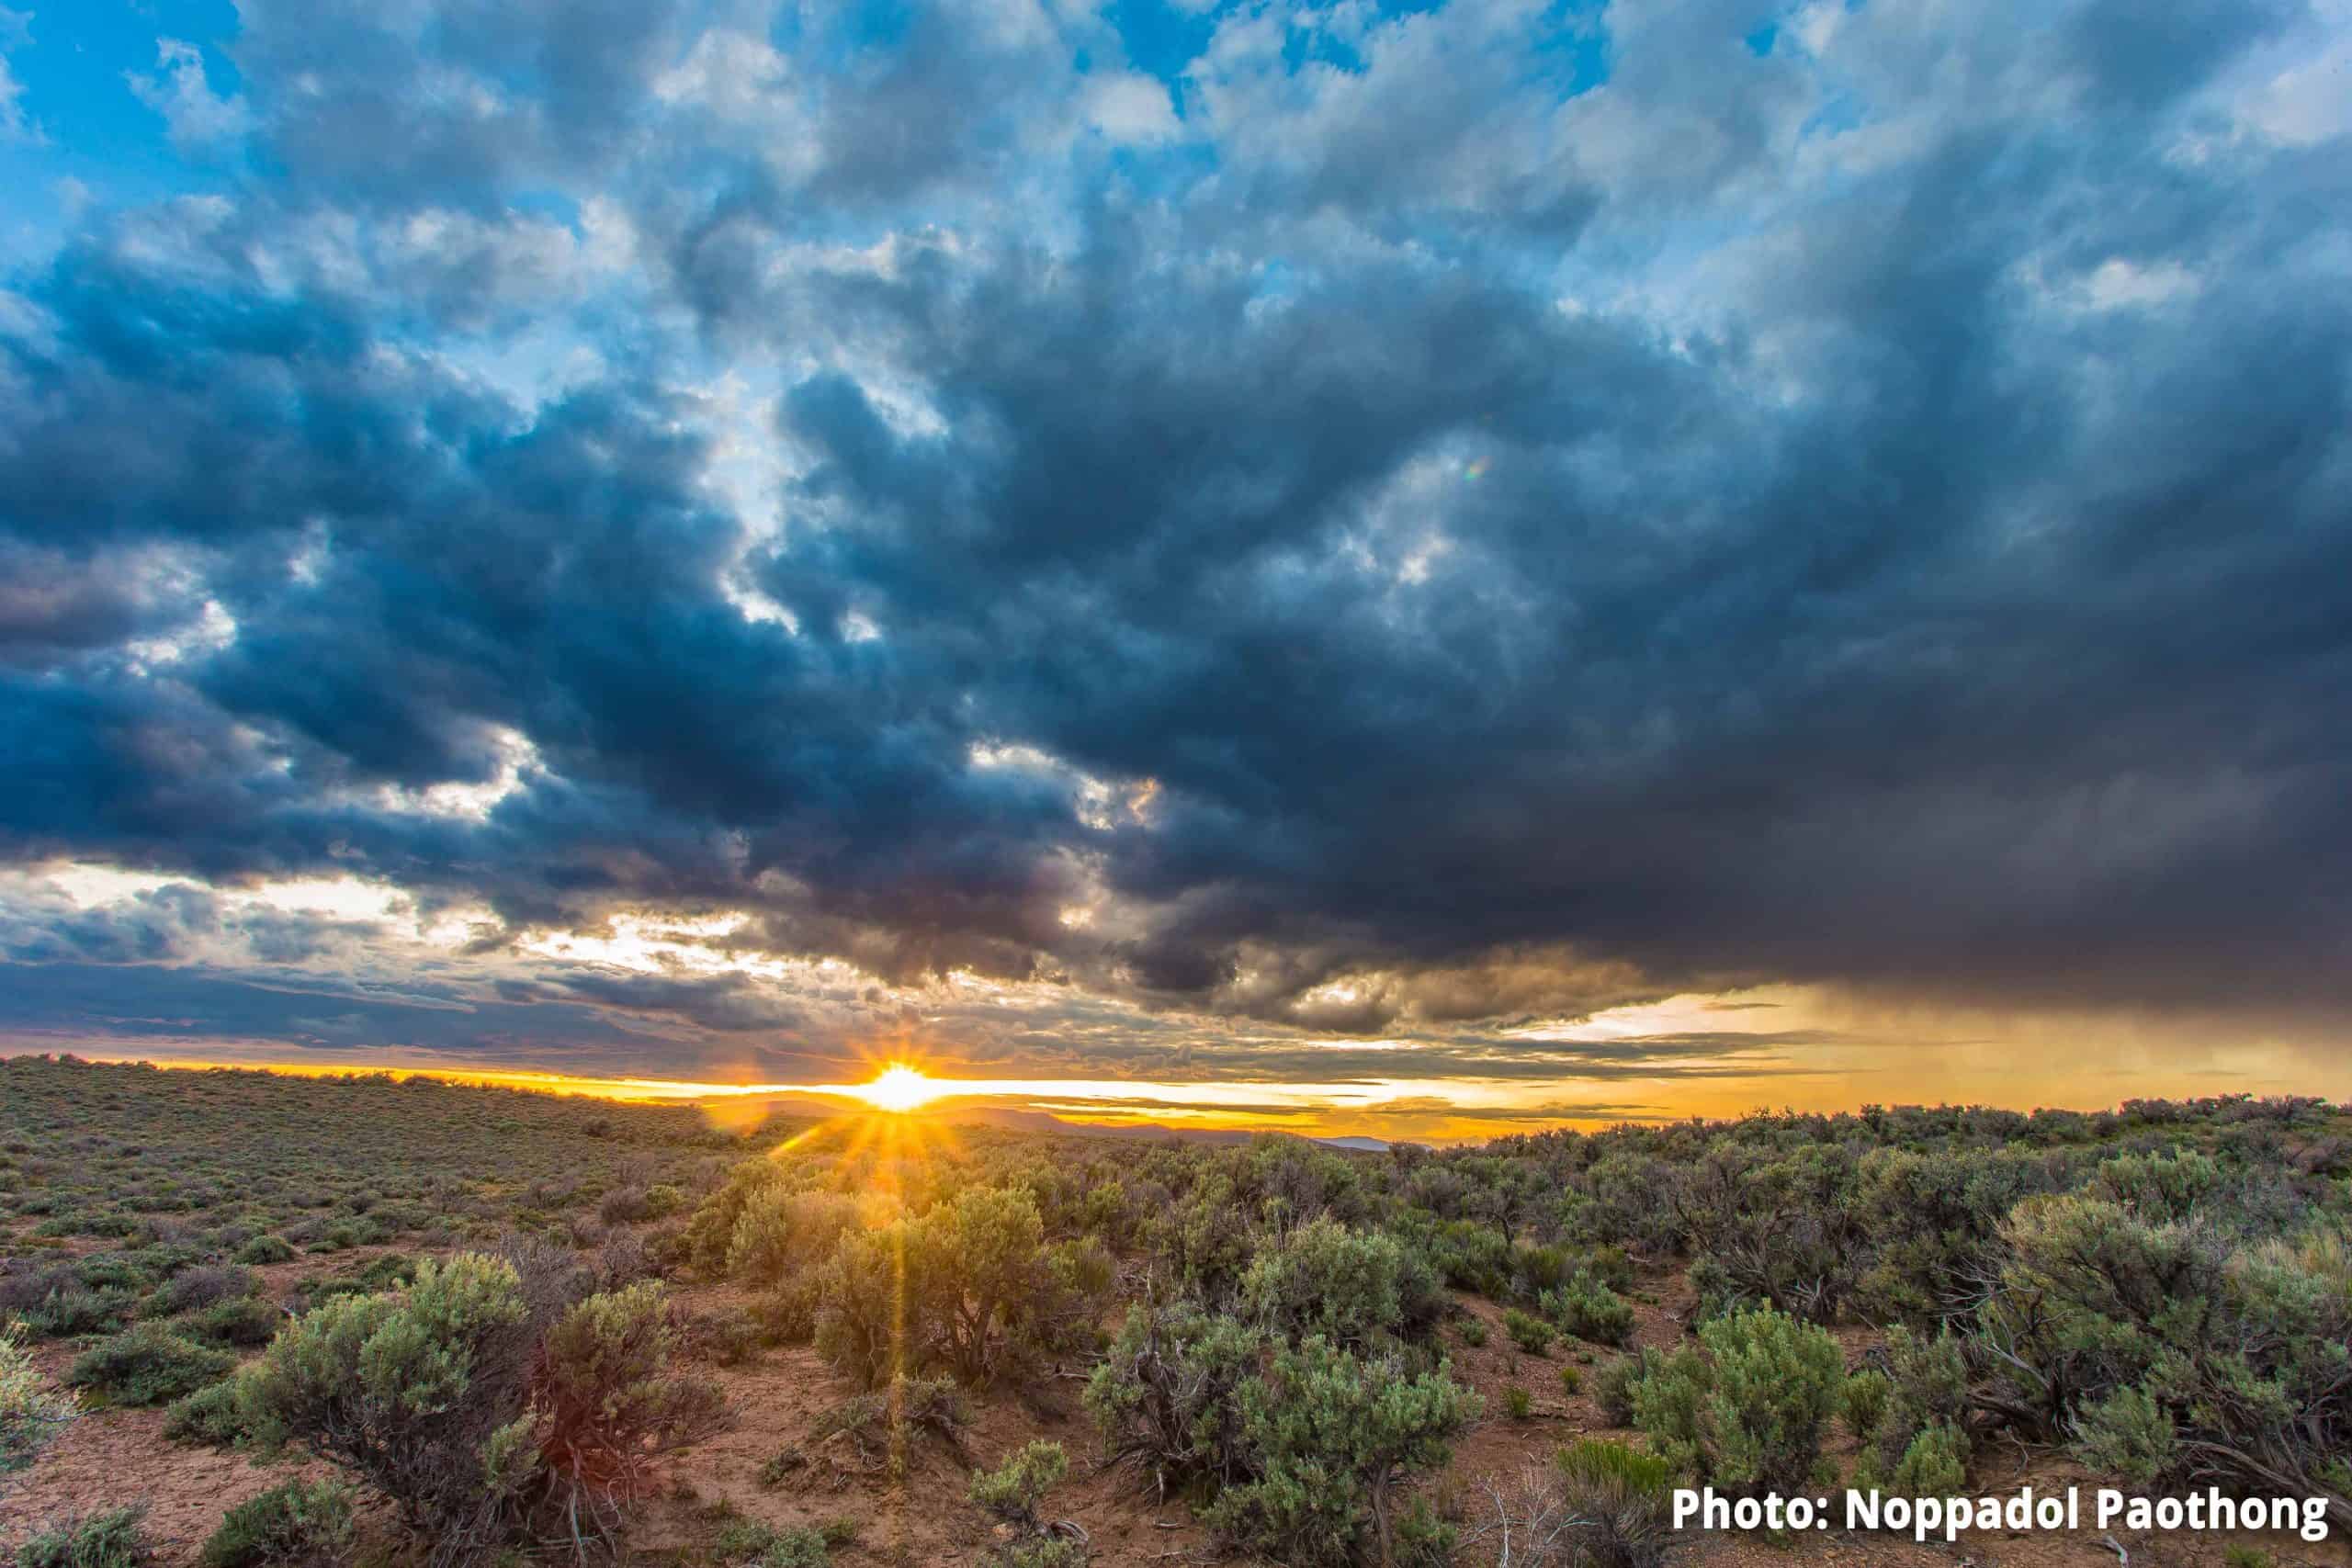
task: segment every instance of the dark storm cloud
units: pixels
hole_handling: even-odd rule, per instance
[[[727,1033],[785,1032],[804,1028],[808,1021],[805,1011],[766,992],[747,977],[738,975],[700,978],[600,973],[567,977],[556,983],[508,982],[497,987],[503,998],[518,1002],[572,1001],[592,1007],[682,1019],[698,1028]]]
[[[1334,39],[1277,8],[1227,13],[1182,83],[1187,121],[1160,154],[1111,150],[1070,59],[1116,39],[1018,7],[939,6],[799,34],[751,6],[249,8],[237,56],[276,163],[218,197],[106,216],[25,278],[0,356],[0,734],[11,767],[0,847],[241,882],[353,873],[520,928],[592,926],[624,909],[743,910],[742,951],[831,957],[894,985],[950,972],[1306,1031],[1430,1035],[1437,1063],[1494,1076],[1611,1077],[1608,1052],[1449,1042],[1461,1026],[1573,1014],[1679,990],[1798,978],[2051,1001],[2343,1008],[2352,919],[2339,870],[2352,848],[2352,552],[2343,141],[2272,141],[2231,117],[2246,61],[2317,23],[2301,9],[2226,7],[2144,26],[2113,6],[1927,23],[1881,7],[1792,14],[1759,46],[1744,12],[1609,10],[1605,82],[1532,50],[1532,8],[1466,1]],[[671,1029],[787,1036],[830,1027],[761,983],[562,974],[506,982],[486,1039],[541,1008],[626,1043]],[[12,955],[58,978],[13,989],[28,1027],[61,1023],[91,962],[173,962],[184,924],[141,912],[58,923]],[[744,515],[715,479],[746,440],[782,459],[775,514]],[[181,976],[210,1025],[263,1032],[272,993]],[[599,208],[628,260],[590,262],[597,235],[509,209],[552,193]],[[776,387],[746,438],[713,389],[736,363]],[[498,794],[478,817],[416,804],[448,784]],[[1672,1043],[1646,1041],[1623,1072],[1677,1071]],[[446,1024],[344,1013],[422,1043]],[[526,357],[542,395],[481,370]]]
[[[651,1033],[632,1033],[598,1010],[582,1008],[459,1004],[427,997],[370,996],[348,987],[298,985],[278,976],[255,976],[195,968],[150,968],[129,988],[120,968],[51,963],[12,969],[11,1025],[19,1041],[50,1041],[61,1048],[129,1048],[280,1042],[320,1051],[428,1050],[471,1057],[517,1050],[533,1058],[603,1069],[631,1054],[674,1053],[674,1043]]]

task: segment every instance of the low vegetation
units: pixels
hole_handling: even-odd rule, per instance
[[[356,1543],[354,1487],[331,1479],[312,1482],[294,1481],[273,1487],[230,1509],[220,1527],[204,1542],[198,1568],[290,1568],[343,1562],[352,1552]]]
[[[1085,1513],[1113,1486],[1183,1508],[1222,1551],[1308,1567],[1462,1562],[1648,1568],[1677,1555],[1664,1498],[1685,1480],[1736,1495],[1853,1484],[1938,1495],[1966,1488],[1992,1452],[2062,1457],[2133,1486],[2317,1496],[2352,1526],[2352,1120],[2315,1100],[2134,1102],[2107,1113],[1904,1109],[1511,1136],[1475,1149],[1345,1152],[1283,1136],[1232,1145],[1043,1137],[972,1129],[926,1140],[780,1122],[719,1131],[692,1112],[377,1077],[317,1081],[18,1058],[0,1070],[0,1487],[35,1472],[70,1418],[159,1404],[169,1441],[325,1461],[236,1504],[201,1550],[205,1568],[374,1560],[610,1559],[668,1486],[666,1463],[730,1418],[710,1369],[773,1366],[786,1345],[823,1413],[763,1442],[762,1490],[857,1497],[944,1473],[996,1568],[1074,1568],[1094,1552]],[[697,1563],[792,1568],[838,1552],[848,1527],[772,1527],[701,1504]],[[21,1562],[115,1568],[149,1552],[138,1511],[26,1523]],[[1611,1427],[1511,1476],[1463,1471],[1459,1439],[1480,1421],[1510,1421],[1521,1452],[1578,1427]],[[992,1452],[1007,1410],[1047,1409],[1061,1393],[1083,1417]]]
[[[0,1323],[0,1485],[9,1472],[25,1468],[75,1411],[73,1402],[50,1388],[34,1364],[18,1325]]]
[[[151,1561],[152,1548],[144,1529],[144,1507],[137,1504],[65,1517],[44,1525],[17,1551],[16,1568],[142,1568]]]

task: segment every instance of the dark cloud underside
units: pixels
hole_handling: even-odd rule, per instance
[[[2169,1005],[2339,1018],[2352,1000],[2352,465],[2345,130],[2294,114],[2297,61],[2340,47],[2330,16],[2292,6],[1799,9],[1623,5],[1567,16],[1483,0],[1381,18],[1224,7],[1179,75],[1102,17],[977,0],[894,11],[450,2],[427,25],[372,5],[248,6],[232,40],[251,131],[183,194],[99,207],[8,286],[0,349],[0,853],[146,871],[184,885],[159,906],[18,911],[0,1028],[493,1049],[522,1035],[664,1061],[800,1049],[950,972],[1021,987],[1082,1037],[1101,1005],[1341,1035],[1403,1032],[1491,1077],[1605,1075],[1480,1030],[1697,990],[1799,981],[2047,1006]],[[274,987],[266,975],[426,964],[385,937],[224,913],[206,893],[345,875],[396,887],[413,919],[466,910],[472,934],[428,961],[463,1006]],[[740,916],[693,964],[634,975],[524,962],[512,942],[643,913]],[[831,960],[821,999],[759,968]]]

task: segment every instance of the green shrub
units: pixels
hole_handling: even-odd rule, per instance
[[[1509,1293],[1513,1279],[1515,1261],[1511,1244],[1492,1226],[1465,1220],[1451,1220],[1422,1230],[1418,1227],[1403,1232],[1419,1255],[1425,1257],[1449,1285],[1498,1300]]]
[[[236,1263],[251,1266],[266,1266],[290,1261],[296,1257],[295,1248],[283,1237],[274,1234],[263,1234],[253,1237],[239,1247],[234,1256]]]
[[[842,1237],[834,1258],[820,1272],[819,1303],[812,1339],[817,1351],[835,1369],[869,1389],[885,1381],[905,1364],[922,1365],[927,1347],[920,1316],[922,1295],[901,1273],[905,1220],[877,1231],[852,1233]]]
[[[1385,1232],[1357,1232],[1325,1216],[1259,1245],[1238,1284],[1240,1313],[1291,1343],[1313,1334],[1351,1350],[1371,1348],[1388,1340],[1426,1341],[1442,1317],[1444,1303],[1437,1275],[1414,1251]]]
[[[1488,1334],[1485,1322],[1475,1316],[1465,1316],[1460,1323],[1458,1332],[1464,1344],[1472,1348],[1483,1348],[1487,1341]]]
[[[1940,1317],[1972,1305],[1981,1295],[1979,1282],[1998,1258],[2000,1224],[2017,1201],[2061,1179],[2045,1155],[2027,1147],[2002,1150],[1878,1148],[1866,1153],[1858,1168],[1857,1212],[1867,1230],[1872,1260],[1857,1283],[1856,1302],[1881,1319]]]
[[[1193,1184],[1175,1203],[1151,1214],[1143,1224],[1144,1242],[1176,1280],[1202,1300],[1228,1303],[1241,1274],[1252,1260],[1252,1239],[1247,1224],[1238,1223],[1241,1204],[1229,1179],[1220,1172],[1209,1172]]]
[[[1849,1432],[1858,1442],[1867,1443],[1876,1436],[1886,1413],[1892,1383],[1886,1373],[1868,1368],[1847,1378],[1841,1393],[1841,1415]]]
[[[1002,1568],[1083,1568],[1089,1560],[1088,1548],[1083,1541],[1071,1539],[1051,1538],[1012,1542],[999,1550],[994,1555]]]
[[[1032,1440],[995,1470],[975,1472],[967,1493],[971,1501],[988,1514],[1027,1536],[1044,1529],[1038,1510],[1046,1493],[1067,1474],[1068,1457],[1060,1442]]]
[[[1672,1491],[1675,1469],[1668,1461],[1619,1441],[1587,1438],[1563,1448],[1558,1461],[1563,1473],[1593,1483],[1618,1483],[1630,1491],[1662,1495]]]
[[[816,1326],[815,1346],[836,1368],[873,1387],[902,1368],[947,1367],[974,1386],[987,1386],[1008,1372],[1095,1343],[1094,1321],[1112,1283],[1111,1262],[1095,1243],[1044,1244],[1039,1212],[1026,1192],[974,1186],[917,1215],[902,1217],[880,1230],[844,1234],[823,1278],[823,1300]]]
[[[755,1357],[767,1338],[760,1318],[752,1309],[725,1303],[693,1317],[687,1340],[693,1351],[722,1366],[734,1366]]]
[[[1569,1253],[1564,1247],[1537,1245],[1520,1248],[1514,1257],[1515,1288],[1522,1297],[1532,1299],[1558,1287],[1568,1278],[1570,1268]]]
[[[85,1257],[73,1266],[71,1272],[75,1280],[94,1291],[134,1293],[145,1291],[156,1283],[161,1272],[151,1262],[128,1254],[100,1253]]]
[[[277,1262],[294,1262],[294,1244],[277,1235],[260,1235],[238,1248],[238,1262],[254,1267]]]
[[[248,1375],[247,1417],[265,1439],[288,1438],[356,1471],[392,1499],[411,1524],[434,1540],[504,1540],[516,1532],[537,1474],[534,1420],[526,1410],[528,1359],[555,1303],[529,1303],[514,1264],[480,1254],[460,1254],[445,1263],[426,1262],[405,1298],[387,1293],[334,1295],[288,1325]]]
[[[595,1293],[568,1309],[547,1332],[539,1351],[530,1405],[537,1424],[538,1462],[551,1481],[550,1505],[569,1518],[586,1511],[608,1532],[617,1524],[617,1506],[644,1493],[650,1481],[649,1460],[717,1428],[724,1405],[716,1385],[672,1376],[668,1370],[679,1339],[662,1284],[648,1281],[616,1292]]]
[[[244,1268],[205,1266],[184,1269],[164,1281],[148,1299],[144,1309],[149,1316],[162,1317],[192,1312],[248,1297],[260,1287],[258,1279]]]
[[[1634,1269],[1630,1259],[1623,1247],[1615,1245],[1603,1245],[1593,1249],[1588,1256],[1581,1270],[1611,1291],[1623,1292],[1630,1289],[1634,1279]]]
[[[254,1435],[244,1408],[241,1381],[233,1376],[175,1401],[166,1408],[164,1433],[168,1440],[201,1446],[223,1448],[236,1446]]]
[[[90,1390],[119,1404],[150,1405],[167,1403],[223,1379],[235,1368],[235,1358],[222,1351],[198,1345],[155,1324],[142,1324],[106,1340],[77,1356],[66,1380],[74,1387]]]
[[[1622,1346],[1631,1332],[1634,1316],[1633,1307],[1593,1275],[1580,1270],[1565,1288],[1547,1296],[1543,1303],[1546,1313],[1568,1336],[1611,1346]]]
[[[2177,1460],[2178,1438],[2174,1419],[2149,1393],[2136,1387],[2125,1387],[2086,1408],[2077,1421],[2072,1452],[2086,1466],[2143,1486],[2154,1486],[2173,1471]]]
[[[765,1158],[742,1162],[730,1170],[725,1181],[699,1206],[689,1220],[681,1244],[691,1267],[713,1276],[724,1274],[739,1223],[747,1207],[759,1196],[787,1185],[789,1179],[786,1167]]]
[[[1842,1357],[1828,1333],[1767,1307],[1733,1314],[1705,1324],[1700,1330],[1702,1352],[1681,1348],[1669,1355],[1644,1354],[1642,1377],[1633,1390],[1635,1418],[1657,1452],[1708,1483],[1733,1493],[1792,1492],[1810,1483],[1819,1463],[1822,1437],[1838,1408],[1844,1381]]]
[[[528,1254],[529,1275],[505,1258],[463,1253],[442,1262],[424,1261],[407,1292],[334,1297],[282,1331],[248,1376],[245,1413],[265,1440],[290,1439],[356,1471],[394,1501],[412,1524],[435,1542],[488,1543],[612,1536],[624,1506],[643,1486],[651,1457],[705,1429],[718,1416],[715,1392],[667,1375],[675,1336],[660,1287],[647,1284],[566,1304],[572,1274]]]
[[[19,1326],[14,1324],[0,1324],[0,1475],[23,1468],[75,1412],[72,1401],[51,1391],[23,1344]]]
[[[2121,1204],[2144,1220],[2158,1222],[2184,1222],[2220,1192],[2223,1179],[2222,1168],[2211,1156],[2190,1149],[2166,1153],[2124,1154],[2105,1160],[2093,1170],[2086,1193]]]
[[[1508,1335],[1521,1350],[1539,1356],[1546,1353],[1556,1334],[1554,1325],[1542,1317],[1511,1307],[1504,1314],[1504,1325]]]
[[[762,1337],[775,1344],[808,1344],[813,1341],[820,1308],[823,1303],[821,1272],[812,1272],[787,1280],[754,1302],[752,1309]]]
[[[1704,1323],[1756,1304],[1758,1299],[1744,1291],[1724,1264],[1712,1254],[1702,1254],[1696,1258],[1685,1271],[1687,1283],[1695,1298],[1694,1322]]]
[[[1612,1427],[1623,1427],[1633,1426],[1634,1418],[1634,1391],[1643,1373],[1642,1360],[1634,1357],[1622,1356],[1604,1361],[1594,1371],[1593,1397],[1604,1419]]]
[[[47,1526],[18,1548],[16,1557],[17,1568],[140,1568],[151,1560],[152,1549],[143,1531],[144,1505],[133,1505],[86,1515],[77,1515]]]
[[[2339,1528],[2352,1523],[2352,1246],[2340,1220],[2317,1224],[2300,1236],[2251,1243],[2192,1202],[2187,1218],[2153,1220],[2112,1199],[2068,1195],[2021,1202],[2003,1230],[2010,1256],[1975,1331],[1988,1379],[1977,1397],[2032,1437],[2077,1443],[2106,1464],[2155,1472],[2158,1484],[2323,1496]],[[2202,1178],[2143,1169],[2131,1179],[2168,1209]]]
[[[1888,1371],[1885,1375],[1882,1412],[1871,1427],[1854,1428],[1865,1450],[1855,1477],[1861,1484],[1889,1483],[1917,1446],[1926,1441],[1917,1462],[1943,1469],[1947,1453],[1963,1471],[1971,1451],[1965,1427],[1972,1409],[1972,1391],[1966,1359],[1960,1339],[1945,1331],[1928,1337],[1896,1324],[1889,1328],[1887,1340]],[[1849,1427],[1856,1415],[1850,1403],[1856,1381],[1878,1376],[1867,1371],[1848,1382]]]
[[[306,1311],[336,1297],[370,1295],[393,1291],[412,1283],[417,1277],[418,1259],[403,1254],[385,1254],[368,1260],[356,1268],[326,1279],[315,1277],[304,1280],[297,1287],[300,1304]]]
[[[189,1326],[207,1341],[225,1346],[249,1348],[266,1344],[288,1320],[288,1314],[275,1304],[260,1297],[249,1296],[240,1299],[217,1303],[195,1318]]]
[[[1515,1421],[1524,1421],[1530,1418],[1532,1412],[1532,1396],[1527,1389],[1514,1385],[1506,1388],[1504,1395],[1505,1409],[1510,1418]]]
[[[1957,1427],[1939,1423],[1919,1432],[1905,1448],[1890,1478],[1889,1486],[1897,1495],[1915,1497],[1957,1495],[1966,1483],[1967,1440]]]
[[[773,1283],[822,1261],[834,1251],[841,1237],[857,1226],[858,1213],[855,1201],[842,1194],[820,1191],[797,1191],[771,1186],[752,1193],[744,1203],[729,1241],[724,1268],[730,1277],[754,1283]]]
[[[1420,1509],[1402,1510],[1396,1489],[1411,1472],[1443,1465],[1449,1439],[1476,1416],[1478,1398],[1452,1382],[1443,1368],[1416,1377],[1394,1357],[1371,1363],[1312,1337],[1296,1348],[1277,1348],[1261,1374],[1243,1381],[1236,1402],[1238,1472],[1202,1512],[1206,1523],[1227,1544],[1303,1568],[1343,1568],[1375,1549],[1384,1561],[1441,1563],[1451,1548],[1452,1531]]]
[[[119,1327],[131,1310],[132,1299],[125,1292],[94,1291],[78,1284],[70,1283],[52,1289],[43,1299],[24,1310],[21,1319],[33,1333],[49,1337],[62,1338],[108,1332]]]
[[[1576,1365],[1562,1365],[1558,1370],[1559,1380],[1563,1393],[1573,1397],[1580,1392],[1583,1379],[1581,1371]]]
[[[1148,1300],[1130,1308],[1110,1353],[1090,1376],[1084,1399],[1114,1463],[1132,1463],[1146,1472],[1158,1496],[1240,1474],[1243,1463],[1238,1395],[1242,1383],[1255,1376],[1271,1348],[1266,1331],[1184,1300],[1167,1304]]]
[[[231,1509],[200,1551],[199,1568],[308,1568],[342,1562],[349,1553],[356,1539],[353,1488],[331,1478],[309,1482],[298,1480],[269,1489]]]

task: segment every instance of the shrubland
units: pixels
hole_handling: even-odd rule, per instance
[[[274,1486],[222,1521],[212,1567],[335,1558],[356,1519],[384,1518],[426,1561],[613,1554],[661,1487],[664,1460],[727,1418],[707,1373],[794,1346],[824,1412],[762,1468],[763,1485],[904,1486],[922,1463],[969,1467],[967,1506],[996,1524],[990,1557],[1023,1568],[1069,1568],[1088,1549],[1066,1500],[1090,1476],[1183,1506],[1231,1553],[1313,1565],[1500,1561],[1647,1567],[1673,1551],[1660,1500],[1685,1479],[1736,1493],[1843,1483],[1949,1494],[1996,1451],[2062,1456],[2127,1484],[2320,1496],[2352,1525],[2352,1119],[2316,1100],[2135,1102],[2098,1113],[1913,1107],[1513,1135],[1476,1148],[1347,1152],[1278,1135],[1232,1145],[959,1131],[936,1137],[862,1137],[782,1121],[721,1132],[689,1112],[379,1077],[311,1081],[18,1058],[0,1066],[0,1472],[26,1466],[75,1409],[164,1403],[170,1439],[328,1461],[332,1479]],[[1536,1387],[1614,1429],[1511,1478],[1442,1476],[1466,1430],[1493,1419],[1548,1448]],[[1084,1421],[984,1457],[979,1413],[1082,1385]],[[134,1562],[144,1550],[136,1516],[46,1523],[42,1561]],[[823,1562],[831,1536],[748,1529],[712,1562]]]

